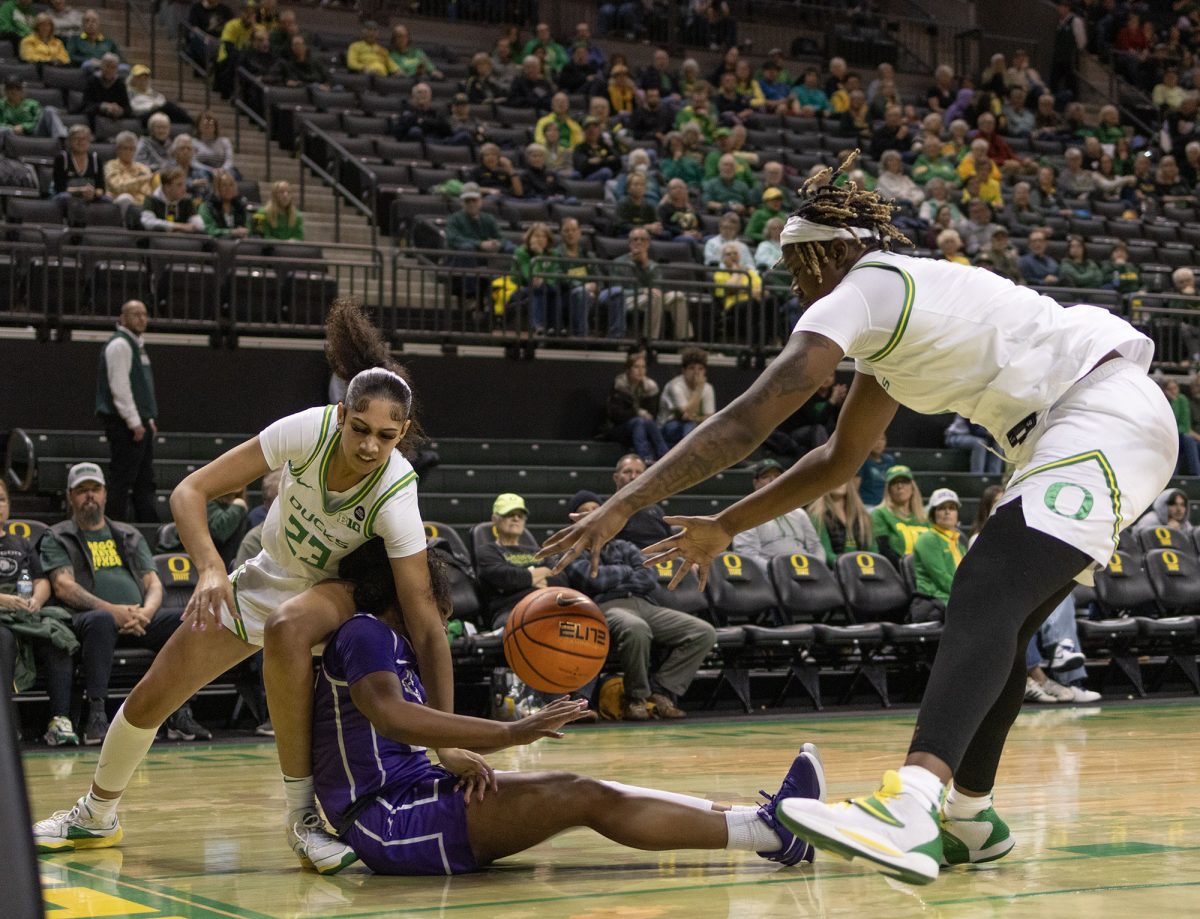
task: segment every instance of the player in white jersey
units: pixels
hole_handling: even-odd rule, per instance
[[[894,207],[845,178],[854,158],[809,180],[781,238],[784,260],[807,307],[782,353],[745,394],[705,422],[661,461],[595,511],[545,542],[542,557],[564,552],[557,569],[587,550],[596,566],[599,548],[617,533],[631,513],[681,491],[745,458],[776,426],[806,401],[847,355],[857,370],[833,437],[770,484],[713,517],[667,517],[684,531],[645,550],[648,565],[674,556],[695,564],[703,584],[710,562],[736,534],[817,497],[852,477],[901,404],[925,413],[956,412],[989,429],[1016,467],[1003,501],[956,572],[940,644],[904,767],[888,773],[876,794],[835,805],[786,800],[779,809],[785,826],[815,843],[912,883],[931,883],[942,865],[994,860],[1010,852],[1014,839],[992,805],[992,789],[1004,742],[1024,696],[1024,652],[1030,636],[1073,587],[1110,559],[1120,530],[1135,521],[1169,480],[1176,464],[1177,436],[1170,407],[1147,375],[1153,349],[1150,341],[1117,316],[1090,306],[1066,307],[981,269],[891,254],[890,242],[905,239],[890,222]],[[954,780],[941,805],[944,785]]]
[[[105,738],[91,789],[74,807],[35,824],[34,835],[40,852],[114,846],[123,835],[115,810],[119,799],[165,718],[196,691],[262,647],[267,694],[283,776],[288,840],[304,865],[332,874],[357,858],[348,846],[324,832],[314,799],[311,762],[312,650],[354,613],[352,590],[337,578],[339,560],[376,534],[386,545],[398,601],[414,613],[410,626],[412,645],[432,707],[453,712],[452,666],[441,619],[430,591],[423,527],[417,505],[415,472],[399,450],[416,436],[412,391],[383,340],[356,303],[335,302],[327,324],[327,353],[334,372],[350,381],[345,402],[288,416],[190,475],[172,494],[171,503],[179,534],[200,576],[183,617],[188,626],[177,630],[118,711]],[[240,490],[273,469],[282,469],[280,492],[264,523],[262,552],[228,576],[207,529],[206,505],[213,497]]]

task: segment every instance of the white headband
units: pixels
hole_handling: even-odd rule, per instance
[[[860,228],[845,229],[823,225],[798,216],[790,216],[780,236],[780,246],[818,241],[822,242],[838,239],[856,239],[875,238],[876,234],[871,230]]]

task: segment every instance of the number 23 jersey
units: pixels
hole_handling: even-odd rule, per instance
[[[279,493],[264,522],[262,549],[285,572],[313,583],[337,576],[340,559],[375,535],[383,538],[389,558],[407,557],[423,550],[426,544],[417,498],[417,475],[407,460],[394,449],[380,466],[346,492],[329,492],[326,484],[330,465],[340,447],[341,433],[337,428],[336,405],[299,412],[273,423],[259,435],[260,446],[271,469],[282,469]]]

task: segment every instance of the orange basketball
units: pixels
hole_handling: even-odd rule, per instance
[[[506,659],[518,678],[537,691],[559,693],[574,691],[585,685],[600,672],[609,651],[609,635],[603,613],[590,598],[578,591],[566,588],[548,587],[533,591],[521,600],[512,611],[503,633],[503,646]]]

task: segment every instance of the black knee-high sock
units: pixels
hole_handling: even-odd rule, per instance
[[[978,745],[979,757],[971,762],[976,781],[998,760],[1003,741],[1019,706],[1011,700],[1018,656],[1022,656],[1030,635],[1070,589],[1074,577],[1092,562],[1084,552],[1056,538],[1026,526],[1019,499],[1002,506],[989,521],[957,570],[947,608],[946,625],[922,704],[909,752],[929,753],[943,760],[956,774],[969,747]],[[963,786],[978,791],[990,789],[976,786],[962,780]]]

